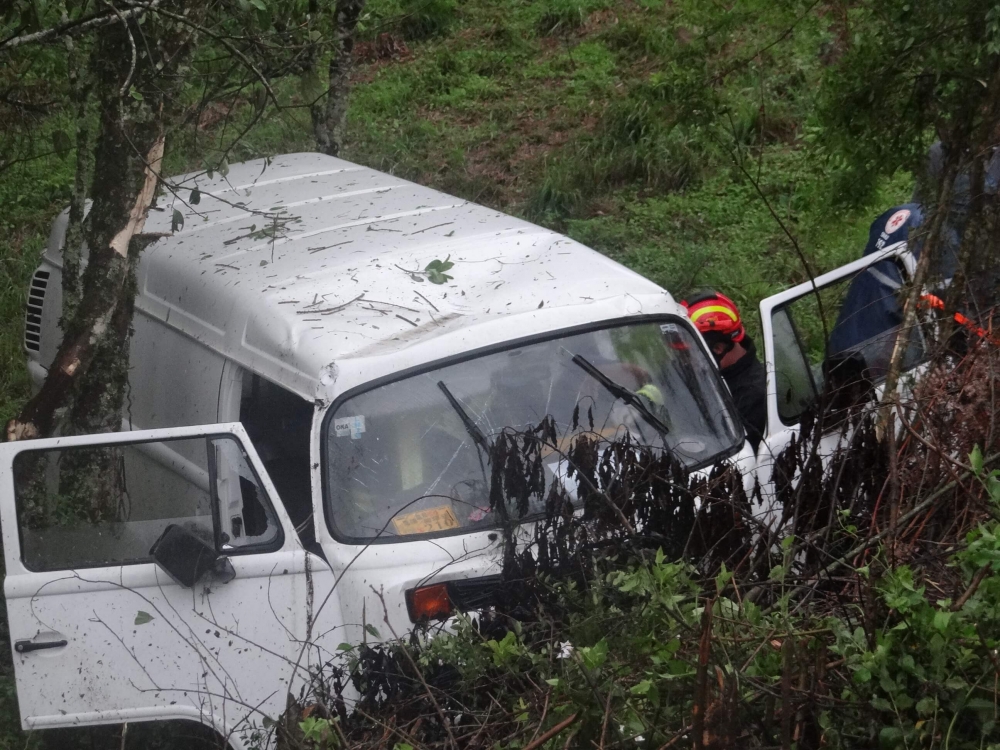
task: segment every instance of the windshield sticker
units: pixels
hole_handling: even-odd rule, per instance
[[[459,528],[460,524],[458,519],[450,506],[444,505],[398,516],[392,520],[397,533],[401,535],[409,535],[443,531]]]
[[[353,439],[358,439],[366,431],[365,422],[365,418],[363,415],[346,417],[335,418],[334,423],[334,430],[337,437],[345,437],[349,436]]]

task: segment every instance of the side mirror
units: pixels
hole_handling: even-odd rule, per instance
[[[176,582],[184,587],[191,588],[207,576],[211,576],[216,580],[227,583],[235,577],[235,571],[227,557],[218,553],[212,544],[186,528],[175,524],[168,525],[149,551],[155,562]]]

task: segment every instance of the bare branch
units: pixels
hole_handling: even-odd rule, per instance
[[[29,34],[17,36],[0,42],[0,51],[5,51],[29,44],[36,44],[45,42],[67,35],[76,36],[100,27],[132,18],[138,17],[149,11],[154,9],[160,4],[161,0],[152,0],[141,6],[133,7],[118,14],[110,12],[90,17],[84,20],[71,21],[40,31]]]

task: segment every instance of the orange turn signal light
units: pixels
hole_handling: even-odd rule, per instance
[[[437,584],[408,590],[406,594],[407,607],[410,619],[414,623],[431,620],[445,620],[453,614],[453,608],[447,584]]]

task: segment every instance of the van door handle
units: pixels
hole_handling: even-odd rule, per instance
[[[25,653],[44,649],[57,648],[63,647],[67,645],[68,641],[64,639],[62,640],[38,642],[30,640],[20,640],[15,642],[15,651],[19,653]]]

